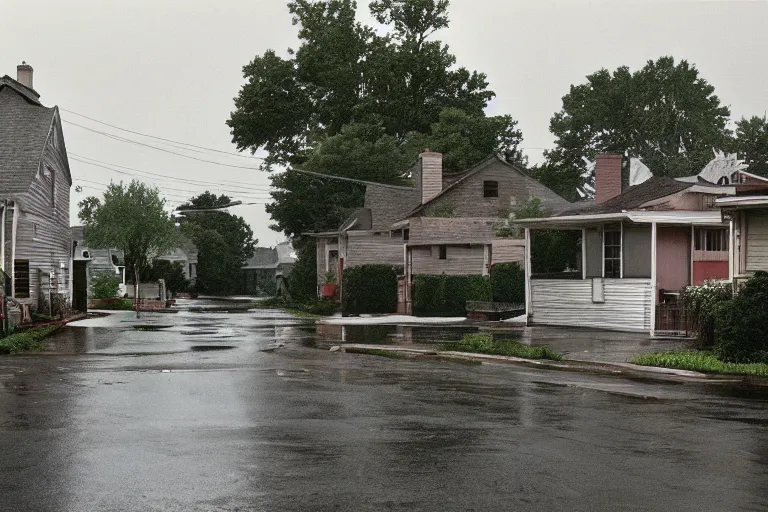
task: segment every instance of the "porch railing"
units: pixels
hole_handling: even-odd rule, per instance
[[[655,328],[657,334],[686,337],[691,337],[695,335],[698,329],[694,316],[688,310],[682,302],[669,302],[657,304],[655,313],[656,317]]]

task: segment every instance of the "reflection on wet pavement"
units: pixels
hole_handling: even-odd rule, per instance
[[[159,511],[308,510],[424,510],[447,511],[485,510],[580,511],[649,510],[768,510],[768,397],[754,385],[734,383],[731,388],[697,383],[678,384],[512,367],[459,365],[440,361],[401,360],[338,353],[307,347],[317,340],[328,343],[312,322],[273,310],[233,314],[183,312],[141,318],[143,324],[172,324],[161,331],[135,331],[131,318],[122,315],[65,328],[55,337],[49,355],[0,357],[0,509],[18,511],[155,510]],[[414,329],[410,339],[458,336],[453,332]],[[397,328],[377,331],[389,339]]]

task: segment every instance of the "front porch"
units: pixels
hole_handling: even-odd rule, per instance
[[[534,219],[519,222],[525,227],[527,241],[531,240],[531,232],[540,229],[577,231],[581,255],[576,269],[557,273],[537,274],[536,261],[531,261],[531,251],[526,249],[526,303],[530,324],[581,327],[633,332],[644,332],[656,336],[688,336],[692,328],[679,300],[681,288],[702,284],[708,280],[729,280],[728,249],[728,230],[718,211],[684,212],[655,212],[641,211],[612,214],[590,215]]]

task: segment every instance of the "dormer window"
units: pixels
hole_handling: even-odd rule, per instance
[[[483,181],[483,196],[486,198],[499,198],[498,185],[498,181]]]

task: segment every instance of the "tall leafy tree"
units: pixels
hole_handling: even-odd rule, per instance
[[[569,93],[562,98],[563,108],[550,119],[550,130],[556,138],[556,148],[546,153],[548,173],[568,181],[578,181],[586,169],[583,157],[593,160],[598,153],[620,153],[630,157],[640,157],[655,175],[683,176],[698,173],[712,157],[712,149],[724,149],[730,145],[729,130],[725,127],[731,112],[714,93],[714,87],[701,77],[696,67],[683,60],[678,63],[672,57],[666,56],[647,63],[642,69],[633,72],[625,65],[612,72],[602,69],[588,76],[586,83],[571,86]]]
[[[140,278],[149,267],[152,260],[178,246],[179,239],[174,220],[166,210],[165,199],[160,197],[158,189],[147,185],[134,179],[129,185],[112,183],[107,187],[102,199],[91,196],[78,203],[79,211],[79,219],[83,222],[86,243],[93,248],[115,248],[123,251],[127,267],[137,273]]]
[[[748,171],[757,174],[764,176],[768,176],[768,117],[760,117],[754,116],[748,119],[743,118],[736,123],[734,147],[739,156],[745,160],[749,165]]]
[[[185,213],[181,221],[181,232],[190,238],[198,248],[197,288],[204,292],[219,295],[232,294],[238,292],[241,276],[241,270],[246,261],[253,256],[254,247],[257,242],[253,238],[253,232],[243,218],[224,211],[217,211],[211,209],[221,208],[231,204],[231,199],[225,195],[218,196],[207,191],[178,208],[180,210],[212,210],[212,211],[192,211]]]

